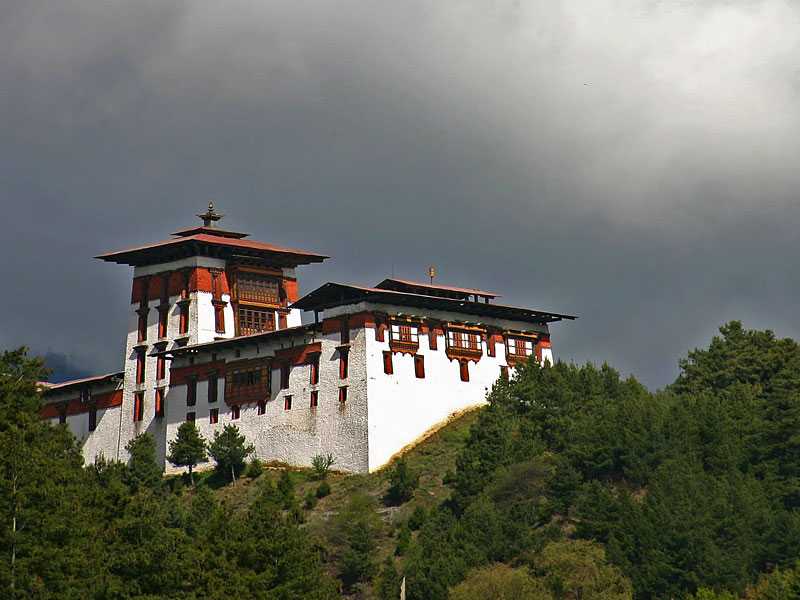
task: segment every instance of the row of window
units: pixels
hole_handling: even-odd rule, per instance
[[[169,310],[170,306],[168,303],[163,303],[156,308],[159,312],[158,323],[158,330],[157,335],[159,339],[167,338]],[[138,314],[137,339],[139,343],[147,341],[148,318],[149,308],[145,307],[140,307],[137,311]],[[189,312],[189,305],[188,300],[182,300],[178,302],[179,310],[179,334],[188,334]]]
[[[338,400],[341,405],[347,402],[348,386],[340,386],[338,393]],[[314,409],[318,407],[319,399],[319,393],[317,389],[310,392],[310,408]],[[211,408],[209,412],[209,424],[217,424],[219,417],[219,408]],[[235,405],[230,408],[231,420],[239,420],[241,413],[240,406]],[[291,410],[293,402],[293,395],[284,395],[284,410]],[[262,400],[257,403],[257,415],[263,415],[266,413],[266,401]],[[196,419],[196,411],[190,411],[186,413],[186,421],[194,422]]]
[[[463,350],[477,352],[482,350],[481,341],[481,334],[453,329],[449,329],[446,333],[448,347]],[[418,345],[419,341],[418,326],[392,323],[390,330],[390,341],[408,345]],[[508,336],[506,340],[506,350],[508,354],[523,357],[532,356],[534,349],[534,343],[532,339]],[[429,336],[429,346],[431,350],[436,350],[438,336],[433,331]],[[489,343],[488,350],[490,357],[494,355],[494,345]],[[376,329],[376,334],[378,341],[382,341],[382,331]]]
[[[414,369],[416,378],[425,378],[425,364],[423,355],[414,355]],[[394,373],[393,360],[393,351],[383,351],[383,366],[385,374],[390,375]],[[469,371],[469,361],[465,360],[459,360],[459,371],[461,381],[467,382],[470,380]],[[508,367],[500,365],[501,376],[506,379],[508,378]]]

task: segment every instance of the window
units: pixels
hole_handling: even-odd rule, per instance
[[[97,407],[93,406],[89,408],[88,419],[88,431],[92,432],[96,429],[97,419]]]
[[[169,304],[159,306],[158,338],[163,338],[167,337],[167,330],[168,316]]]
[[[414,360],[415,376],[418,378],[424,378],[425,376],[424,356],[420,355],[415,355]]]
[[[196,413],[194,412],[187,412],[186,415],[186,421],[189,422],[194,423],[196,419]]]
[[[339,403],[342,404],[346,403],[347,399],[347,392],[348,390],[347,386],[342,386],[340,387],[339,388]]]
[[[383,351],[383,361],[384,373],[389,375],[393,374],[393,355],[391,351]]]
[[[264,415],[266,411],[266,401],[262,400],[258,402],[257,407],[257,414],[260,415]]]
[[[197,379],[193,377],[187,381],[187,393],[186,400],[187,406],[193,406],[196,404],[197,386]]]
[[[180,302],[179,307],[179,333],[184,334],[188,333],[189,315],[189,301],[185,300]]]
[[[164,388],[158,388],[155,390],[154,405],[154,416],[159,418],[163,417],[165,412],[164,407]]]
[[[534,342],[530,339],[510,337],[507,340],[507,352],[508,354],[520,357],[527,357],[532,355],[534,350]]]
[[[495,357],[496,353],[495,340],[494,335],[487,333],[486,339],[487,349],[487,355],[491,357]]]
[[[291,410],[292,406],[292,396],[287,394],[284,398],[284,410]]]
[[[384,325],[376,319],[375,328],[375,341],[385,342],[384,329]]]
[[[227,303],[222,301],[213,301],[214,312],[215,320],[215,333],[225,333],[225,315],[224,310]]]
[[[138,392],[134,394],[134,403],[133,418],[134,422],[139,422],[143,420],[144,408],[144,392]]]
[[[145,379],[145,352],[144,348],[136,348],[136,384],[140,384],[144,383]]]
[[[339,375],[340,379],[346,379],[348,376],[348,370],[349,354],[347,349],[339,348]]]
[[[140,310],[138,320],[138,338],[137,336],[138,342],[144,342],[147,338],[147,312],[144,310]]]
[[[392,335],[392,340],[405,343],[418,344],[418,328],[410,325],[405,325],[393,324],[391,329]]]
[[[163,380],[166,375],[166,358],[162,355],[157,356],[156,369],[156,380]]]
[[[240,417],[240,407],[239,405],[235,405],[231,407],[231,419],[234,420],[238,420]]]
[[[245,302],[249,301],[264,304],[280,304],[279,282],[276,278],[250,273],[240,273],[237,280],[237,285],[238,299]]]
[[[430,350],[438,350],[438,336],[436,330],[433,326],[430,326],[428,331],[429,347]]]
[[[342,321],[340,331],[340,340],[341,344],[348,344],[350,341],[350,335],[349,320],[345,317]]]
[[[59,424],[65,424],[67,419],[67,405],[68,404],[64,403],[59,407],[59,414],[58,416],[59,420]]]
[[[480,338],[478,334],[451,330],[448,333],[448,341],[450,346],[454,348],[477,351],[481,349]]]
[[[501,375],[501,379],[508,380],[509,376],[508,366],[500,366]]]
[[[316,356],[310,360],[310,384],[315,385],[319,383],[319,356]]]
[[[278,314],[278,325],[279,329],[286,329],[288,326],[287,318],[287,314],[282,312]]]
[[[248,335],[275,330],[275,314],[273,310],[266,309],[250,308],[240,307],[238,311],[239,319],[239,335]]]
[[[316,390],[312,390],[310,396],[310,406],[312,409],[317,407],[318,405],[318,391]]]
[[[218,396],[218,377],[216,373],[214,373],[209,375],[208,382],[208,403],[212,404],[217,402]]]
[[[287,363],[283,363],[280,368],[280,389],[288,389],[289,385],[290,365]]]
[[[218,416],[219,412],[218,408],[211,408],[209,414],[209,423],[212,424],[217,424],[218,422]]]
[[[461,381],[468,382],[469,380],[469,361],[465,360],[461,360],[463,361],[459,361],[460,369],[460,377]]]

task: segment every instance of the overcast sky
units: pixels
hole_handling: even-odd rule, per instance
[[[390,274],[420,279],[431,262],[438,267],[440,282],[499,291],[504,303],[577,314],[580,320],[552,326],[555,353],[565,360],[607,362],[655,388],[671,381],[686,350],[707,343],[720,324],[732,319],[800,338],[797,308],[800,286],[797,263],[800,186],[800,2],[772,0],[475,0],[324,2],[109,0],[1,0],[0,5],[0,277],[0,348],[26,344],[77,371],[105,372],[121,369],[129,307],[131,269],[91,259],[98,253],[156,240],[195,220],[210,198],[227,215],[222,225],[251,232],[255,239],[321,251],[333,260],[300,269],[301,292],[329,280],[373,284]]]

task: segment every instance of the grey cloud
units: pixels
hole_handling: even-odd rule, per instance
[[[303,271],[301,283],[306,291],[324,280],[377,281],[393,269],[399,275],[420,278],[431,261],[439,267],[442,281],[497,289],[507,302],[581,314],[579,322],[554,326],[555,349],[564,359],[607,361],[657,387],[672,380],[680,354],[706,341],[719,324],[732,317],[788,335],[798,335],[792,300],[800,286],[791,258],[796,247],[799,119],[797,58],[800,10],[794,3],[776,1],[586,1],[357,3],[64,1],[52,4],[10,0],[0,9],[0,201],[8,224],[0,242],[0,275],[14,293],[2,294],[0,344],[55,348],[99,373],[118,368],[128,315],[129,271],[90,260],[98,252],[157,239],[186,224],[210,197],[228,214],[226,225],[250,230],[256,238],[324,251],[335,260]]]

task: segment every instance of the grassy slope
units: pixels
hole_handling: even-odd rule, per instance
[[[473,410],[459,416],[403,455],[411,471],[420,475],[419,486],[412,500],[398,507],[387,507],[380,501],[388,486],[388,474],[391,464],[377,472],[366,475],[347,475],[339,473],[331,473],[328,478],[331,488],[331,494],[319,501],[313,509],[305,512],[306,526],[316,541],[325,546],[329,524],[340,508],[346,505],[350,497],[355,494],[365,494],[375,498],[384,526],[377,542],[379,563],[393,552],[396,544],[395,527],[406,520],[418,505],[428,509],[450,496],[451,489],[442,482],[446,474],[455,470],[455,461],[458,453],[467,440],[470,428],[477,418],[479,410]],[[223,483],[211,472],[198,474],[198,479],[205,479],[209,485],[216,488],[219,499],[227,505],[230,510],[241,510],[250,503],[256,492],[256,480],[242,478],[233,485]],[[313,480],[309,469],[292,469],[291,473],[300,503],[308,490],[315,491],[319,483]],[[259,479],[270,478],[276,481],[281,474],[281,468],[269,468]]]

